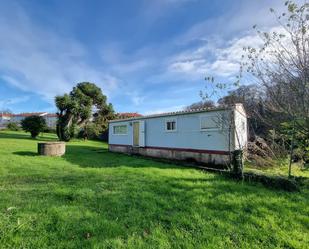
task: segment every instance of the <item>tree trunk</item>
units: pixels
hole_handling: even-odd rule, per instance
[[[294,143],[295,129],[295,117],[293,117],[293,122],[292,135],[291,142],[290,153],[289,168],[288,177],[291,177],[291,171],[292,163],[293,159],[292,161],[294,147]]]

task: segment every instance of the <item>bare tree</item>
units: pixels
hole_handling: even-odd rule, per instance
[[[254,47],[250,46],[244,47],[244,54],[240,63],[240,70],[238,75],[236,81],[229,84],[225,83],[217,83],[212,76],[205,79],[214,86],[212,93],[206,93],[202,95],[203,99],[209,98],[213,95],[239,86],[243,79],[249,77],[257,83],[258,87],[263,93],[262,99],[263,112],[255,112],[254,114],[270,127],[274,127],[281,124],[280,117],[292,125],[292,133],[290,139],[290,156],[292,159],[295,135],[293,133],[297,132],[301,133],[305,136],[309,137],[309,4],[305,2],[304,4],[298,5],[292,1],[285,1],[286,12],[278,14],[274,9],[269,9],[278,22],[278,26],[269,30],[263,31],[258,29],[256,25],[253,27],[261,41],[261,45]],[[224,101],[233,100],[233,98],[225,98]],[[292,161],[290,159],[290,167]],[[275,118],[276,124],[274,123]]]
[[[215,103],[211,100],[207,100],[203,101],[200,101],[192,104],[186,107],[185,106],[185,110],[190,110],[201,109],[205,109],[210,108],[208,109],[215,107]]]
[[[287,12],[279,14],[274,10],[270,9],[278,21],[279,27],[267,32],[259,30],[254,26],[263,43],[262,47],[250,47],[244,48],[246,53],[241,64],[241,73],[249,73],[255,77],[260,85],[265,89],[266,95],[265,103],[272,111],[286,115],[293,124],[293,132],[292,136],[290,157],[293,157],[294,132],[296,129],[304,134],[309,134],[309,4],[305,2],[304,4],[298,5],[292,1],[286,1]],[[289,175],[291,164],[292,160],[290,160]]]

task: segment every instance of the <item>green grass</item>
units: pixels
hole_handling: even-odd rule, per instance
[[[29,134],[14,132],[0,132],[0,248],[158,248],[308,248],[309,240],[309,190],[304,186],[299,194],[267,189],[258,184],[238,183],[217,174],[203,172],[199,170],[158,162],[152,160],[107,152],[107,144],[91,141],[74,141],[67,144],[67,154],[60,158],[36,156],[37,141],[28,138]],[[38,140],[54,140],[55,136],[45,135]]]
[[[259,168],[255,167],[253,163],[247,162],[245,164],[245,171],[250,172],[254,172],[262,174],[270,175],[274,175],[278,176],[287,177],[288,175],[289,168],[288,167],[289,163],[289,159],[284,159],[286,160],[279,160],[277,161],[277,165],[275,167],[263,168]],[[291,167],[291,175],[297,177],[301,177],[308,178],[309,180],[309,165],[305,166],[304,166],[300,163],[293,163]]]

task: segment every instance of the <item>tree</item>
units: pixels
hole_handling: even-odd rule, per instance
[[[292,1],[286,1],[285,4],[287,8],[286,12],[279,14],[273,9],[269,9],[276,17],[280,27],[274,30],[263,32],[254,26],[262,42],[262,46],[258,47],[250,47],[245,48],[246,55],[241,65],[241,73],[245,72],[249,73],[256,78],[260,86],[264,89],[266,94],[265,103],[269,109],[281,115],[287,116],[288,120],[292,125],[291,144],[291,151],[290,156],[292,159],[295,133],[299,132],[305,135],[309,134],[309,4],[305,2],[304,4],[298,5]]]
[[[237,103],[242,103],[246,111],[248,118],[248,126],[250,130],[249,134],[254,134],[258,133],[259,134],[263,133],[266,129],[264,125],[260,120],[259,116],[263,113],[263,107],[262,102],[263,96],[263,92],[260,91],[256,85],[248,85],[246,86],[241,86],[234,90],[229,91],[227,95],[223,97],[218,100],[218,104],[221,106],[228,106],[233,105]]]
[[[106,107],[99,110],[95,113],[93,115],[93,119],[91,122],[87,121],[81,130],[80,129],[79,136],[80,138],[89,139],[98,139],[102,134],[107,132],[108,128],[108,121],[114,119],[115,119],[116,116],[113,110],[113,106],[109,103]]]
[[[32,138],[36,138],[39,134],[41,132],[46,128],[46,122],[44,118],[40,116],[29,116],[22,120],[21,123],[22,129],[27,132],[30,132]]]
[[[198,109],[211,108],[215,107],[215,103],[211,100],[205,100],[207,101],[202,101],[194,103],[186,107],[185,110],[191,110]]]
[[[277,129],[280,125],[280,123],[285,121],[286,117],[273,111],[266,105],[266,96],[264,90],[260,89],[258,85],[253,84],[249,85],[244,85],[239,87],[234,90],[229,91],[227,95],[223,97],[218,100],[218,104],[221,106],[226,106],[233,105],[237,103],[242,103],[246,111],[248,117],[248,121],[249,133],[252,139],[256,136],[259,136],[265,139],[269,134],[269,130],[275,128]]]
[[[13,122],[10,122],[6,124],[6,128],[11,131],[18,131],[20,129],[17,123]]]
[[[309,132],[309,37],[309,4],[305,3],[299,6],[292,1],[286,1],[287,13],[277,14],[272,8],[270,12],[274,13],[281,28],[267,32],[263,32],[257,29],[257,33],[261,39],[263,45],[259,47],[250,47],[244,48],[246,54],[241,66],[241,70],[249,73],[255,77],[260,85],[266,91],[266,103],[270,109],[276,112],[286,114],[291,120],[295,120],[297,127],[307,133]],[[255,30],[258,27],[254,26]]]
[[[62,96],[56,96],[55,101],[57,107],[59,111],[58,112],[57,134],[60,140],[69,141],[76,133],[76,128],[85,126],[90,119],[92,114],[93,108],[99,113],[104,116],[106,109],[113,111],[112,106],[106,103],[106,96],[102,94],[102,90],[93,83],[86,82],[82,82],[77,84],[69,94],[65,94]]]
[[[250,78],[251,81],[255,81],[258,88],[262,93],[260,104],[260,110],[253,113],[259,121],[268,127],[274,135],[281,131],[281,124],[287,121],[290,125],[290,140],[289,144],[292,158],[295,143],[294,139],[298,137],[297,133],[302,133],[306,138],[309,133],[309,27],[309,4],[305,2],[304,4],[298,5],[292,1],[286,1],[285,4],[287,11],[278,15],[274,9],[269,9],[278,21],[279,27],[264,31],[259,30],[255,24],[253,27],[256,31],[261,43],[255,47],[249,46],[244,47],[244,54],[240,63],[240,72],[235,82],[229,83],[216,83],[213,77],[206,77],[207,82],[214,83],[213,92],[202,94],[203,99],[207,98],[219,92],[225,92],[227,88],[234,88],[240,84],[244,78]],[[224,102],[230,102],[236,95],[223,99]],[[308,148],[309,144],[305,144],[304,148]]]
[[[112,104],[108,103],[110,104],[101,107],[94,115],[94,121],[93,121],[95,125],[99,131],[101,133],[107,130],[108,128],[108,121],[116,118],[116,115],[113,108]]]

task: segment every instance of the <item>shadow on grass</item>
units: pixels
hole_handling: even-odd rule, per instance
[[[110,152],[105,148],[82,145],[66,145],[66,154],[62,157],[66,160],[75,165],[86,168],[112,168],[119,167],[142,168],[176,169],[182,169],[197,168],[197,165],[183,163],[179,162],[167,161],[140,156],[132,155],[128,155],[120,153]],[[259,175],[251,174],[250,176],[246,176],[244,181],[248,184],[252,185],[261,184],[268,188],[275,189],[273,190],[299,191],[299,185],[300,181],[291,181],[287,179],[271,177],[264,175]],[[219,177],[223,177],[227,180],[231,181],[235,181],[227,171],[220,171],[213,169],[207,169],[207,171],[214,173]],[[307,185],[305,181],[301,181],[302,185]],[[240,184],[239,180],[235,180]]]
[[[32,156],[30,157],[38,156],[39,154],[34,152],[28,151],[15,151],[17,152],[13,152],[12,154],[22,156]]]
[[[5,133],[0,131],[0,138],[13,139],[25,139],[35,141],[57,141],[59,140],[55,137],[50,136],[55,134],[47,134],[47,135],[43,133],[36,138],[31,138],[30,133],[29,134],[27,133],[21,134],[23,133]]]
[[[138,156],[132,156],[120,153],[111,152],[105,148],[95,147],[83,145],[72,145],[68,144],[70,145],[66,145],[66,153],[63,158],[73,164],[75,164],[81,167],[97,168],[116,167],[124,167],[143,168],[147,167],[164,168],[182,168],[181,166],[165,163],[155,161],[149,158],[142,157]]]

